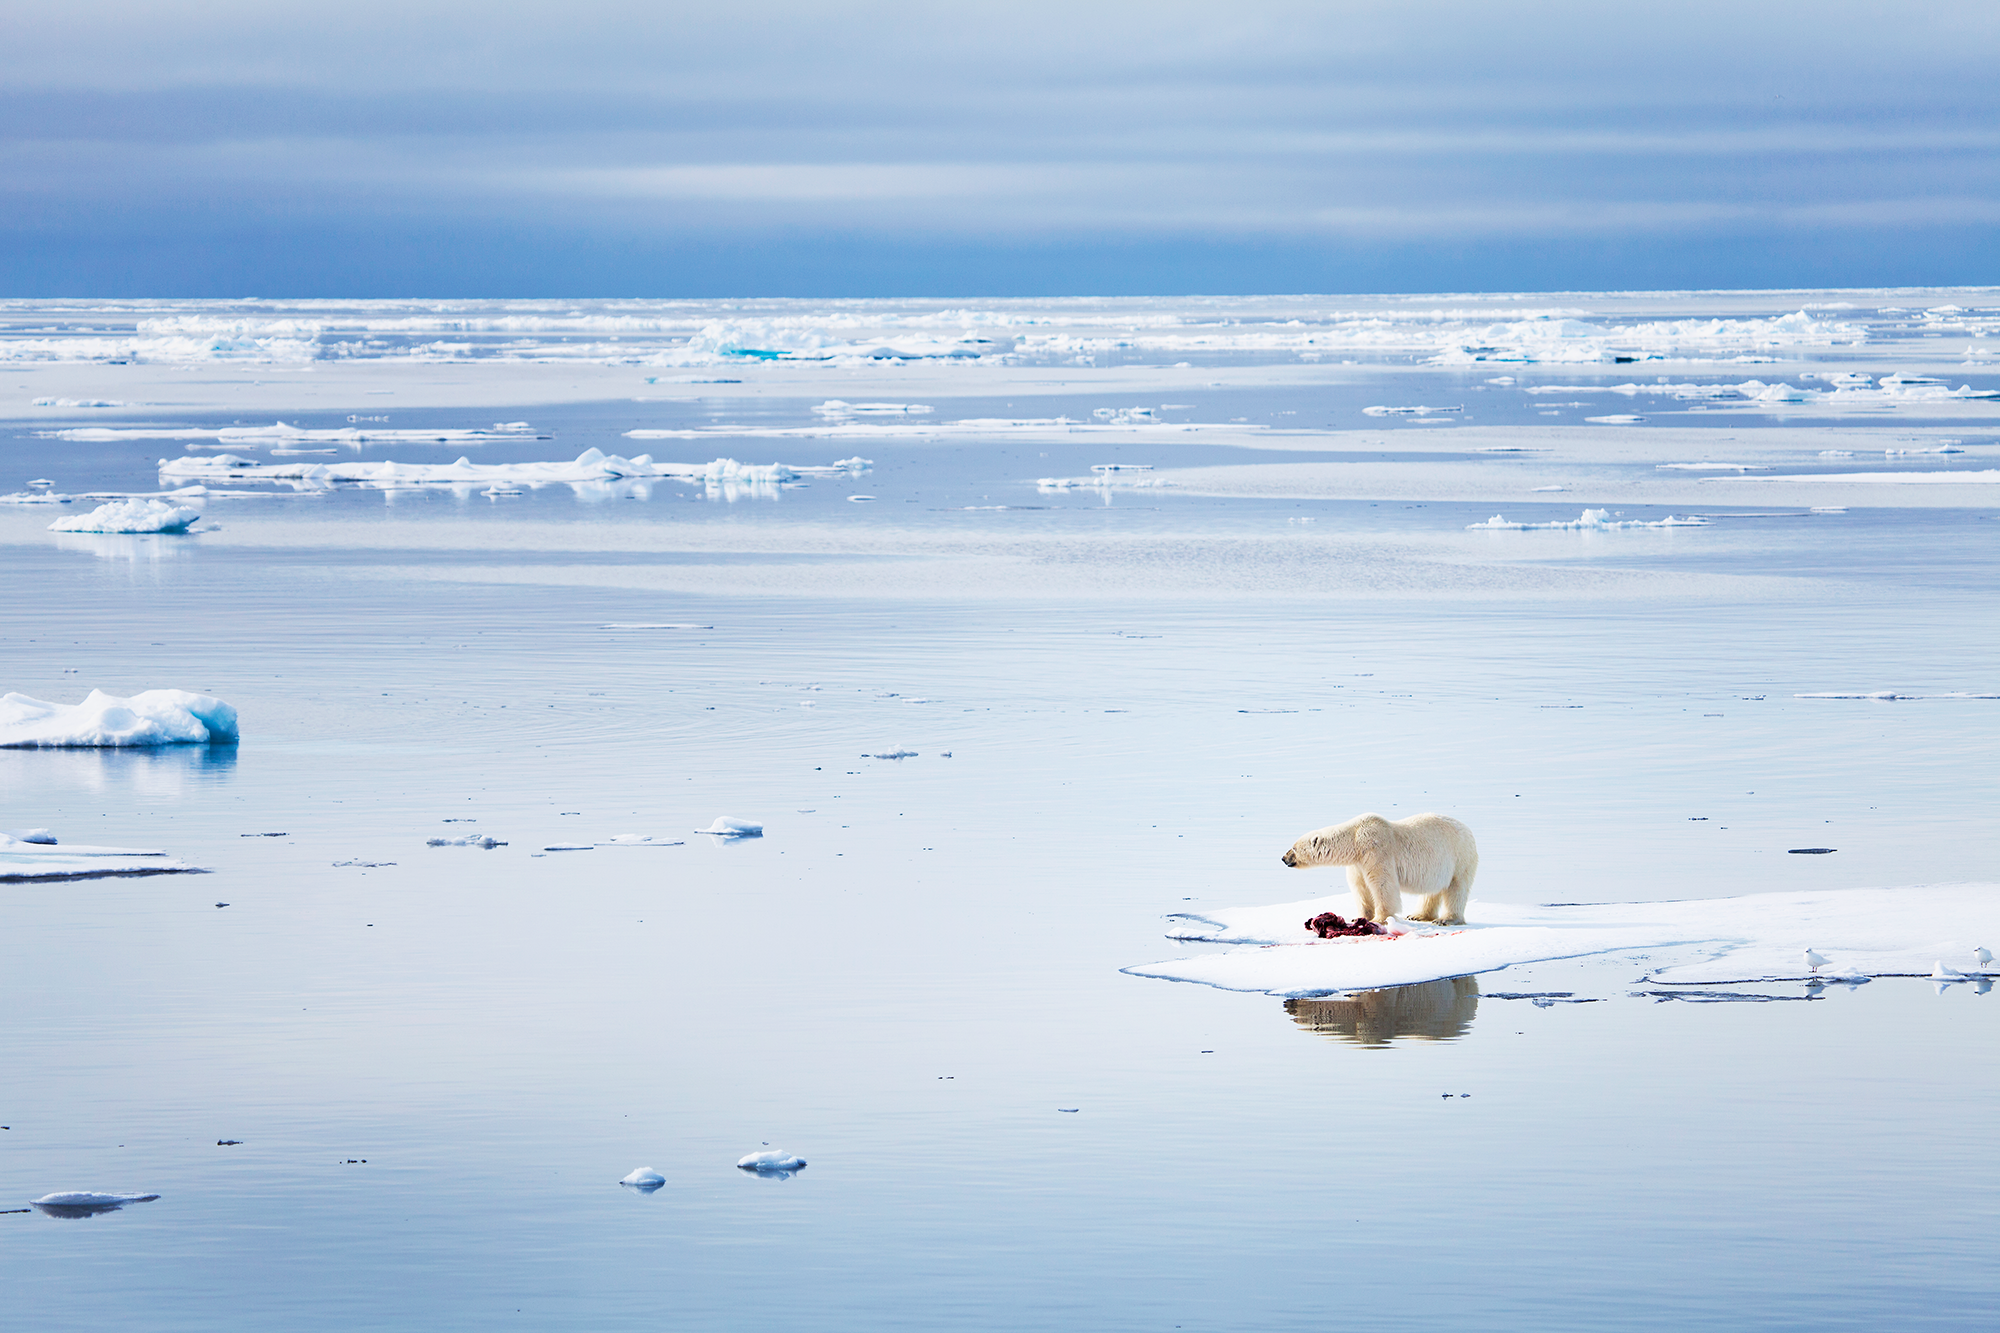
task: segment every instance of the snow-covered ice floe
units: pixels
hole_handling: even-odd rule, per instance
[[[746,464],[725,457],[706,464],[656,462],[649,454],[631,458],[605,454],[593,446],[574,460],[482,465],[463,457],[451,464],[398,463],[394,460],[264,464],[233,454],[159,460],[159,474],[164,478],[190,478],[226,481],[298,481],[323,484],[352,483],[379,487],[506,483],[530,485],[608,481],[629,478],[667,478],[707,484],[746,483],[786,484],[804,477],[848,475],[868,471],[873,462],[858,457],[840,460],[830,465]]]
[[[1499,514],[1483,522],[1467,525],[1467,531],[1583,530],[1599,531],[1641,528],[1667,528],[1708,525],[1709,520],[1694,516],[1685,517],[1670,515],[1664,519],[1655,521],[1613,519],[1610,511],[1603,509],[1585,509],[1577,520],[1535,523],[1511,522]]]
[[[1940,959],[1972,959],[1982,939],[2000,938],[2000,883],[1972,883],[1773,894],[1649,903],[1518,905],[1474,900],[1468,907],[1469,924],[1458,927],[1408,926],[1404,934],[1320,940],[1302,924],[1323,911],[1353,911],[1351,893],[1282,904],[1173,915],[1169,938],[1241,946],[1226,952],[1188,956],[1121,969],[1132,975],[1290,997],[1316,997],[1472,975],[1535,962],[1611,953],[1674,950],[1667,963],[1651,967],[1649,982],[1668,986],[1932,976]],[[1804,962],[1809,947],[1828,961],[1816,971]]]
[[[234,744],[239,738],[236,709],[218,699],[181,690],[150,690],[127,698],[93,690],[81,704],[69,705],[40,700],[17,692],[0,696],[0,748],[143,747],[182,744]]]
[[[46,881],[193,872],[200,869],[158,850],[59,843],[45,828],[0,835],[0,881]]]
[[[135,499],[109,502],[101,505],[88,514],[66,517],[49,524],[49,530],[63,532],[146,534],[151,533],[184,533],[203,516],[199,510],[151,499]]]
[[[509,845],[506,841],[496,839],[488,835],[474,833],[455,837],[434,837],[426,840],[426,845],[432,847],[461,846],[490,849]]]
[[[667,1182],[662,1174],[648,1167],[641,1167],[634,1170],[618,1182],[620,1185],[630,1187],[640,1191],[649,1193],[662,1187]]]
[[[807,1165],[805,1160],[791,1153],[779,1150],[770,1150],[748,1154],[736,1163],[739,1169],[761,1173],[774,1172],[790,1172],[802,1169]]]
[[[695,830],[696,832],[731,838],[752,837],[760,837],[763,833],[763,826],[757,823],[725,816],[718,816],[712,825],[706,828]]]

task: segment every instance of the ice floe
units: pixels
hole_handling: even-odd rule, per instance
[[[143,747],[179,744],[234,744],[239,737],[236,709],[212,696],[162,688],[123,698],[94,689],[80,704],[68,705],[40,700],[17,692],[0,696],[0,748]]]
[[[450,464],[348,461],[332,463],[265,463],[233,454],[159,460],[160,476],[228,481],[296,481],[322,485],[357,484],[383,488],[435,485],[471,485],[505,483],[524,485],[597,482],[634,478],[665,478],[720,486],[727,483],[783,485],[804,477],[851,475],[870,470],[871,460],[850,457],[829,465],[745,464],[723,457],[706,464],[658,463],[649,454],[627,459],[592,447],[571,461],[476,464],[464,456]]]
[[[1803,699],[1889,701],[1949,699],[1980,700],[2000,699],[2000,694],[1978,693],[1959,691],[1935,693],[1906,693],[1885,691],[1863,692],[1827,692],[1796,693],[1793,697]]]
[[[488,835],[478,834],[468,834],[457,837],[434,837],[426,840],[426,845],[433,847],[462,846],[490,849],[509,845],[506,841],[496,839]]]
[[[662,1174],[646,1166],[635,1169],[619,1181],[620,1185],[630,1187],[643,1192],[651,1192],[659,1189],[667,1182]]]
[[[918,404],[877,402],[851,403],[836,399],[830,399],[812,408],[813,413],[833,417],[844,417],[857,415],[878,416],[929,414],[935,409],[928,405]]]
[[[1672,528],[1708,525],[1709,519],[1691,516],[1685,517],[1672,515],[1656,521],[1614,519],[1610,511],[1603,509],[1585,509],[1577,520],[1535,523],[1511,522],[1499,514],[1483,522],[1467,525],[1467,531],[1581,530],[1592,531],[1644,528]]]
[[[1351,909],[1349,893],[1276,905],[1174,915],[1170,938],[1242,946],[1226,952],[1188,956],[1122,969],[1133,975],[1289,996],[1321,996],[1465,976],[1535,961],[1648,950],[1649,981],[1663,985],[1741,984],[1825,978],[1802,960],[1809,946],[1842,975],[1930,977],[1940,955],[1971,959],[1976,940],[2000,930],[2000,884],[1976,882],[1924,886],[1779,893],[1668,902],[1534,905],[1473,901],[1464,927],[1415,927],[1400,935],[1318,940],[1302,923],[1323,911]]]
[[[1757,477],[1745,476],[1702,477],[1703,482],[1729,481],[1768,484],[1796,483],[1912,485],[2000,484],[2000,468],[1974,471],[1941,470],[1930,472],[1829,473],[1804,473]]]
[[[90,513],[59,519],[49,525],[49,530],[62,532],[129,533],[184,533],[203,516],[200,510],[152,499],[135,499],[108,502],[99,506]]]
[[[72,844],[62,845],[44,829],[22,831],[30,836],[0,834],[0,881],[59,880],[194,872],[199,868],[170,857],[162,850]]]
[[[764,830],[762,824],[726,816],[718,816],[711,826],[693,831],[728,838],[762,837]]]
[[[366,426],[331,428],[304,428],[279,421],[268,427],[177,427],[153,426],[76,428],[39,432],[39,436],[73,442],[109,442],[144,439],[213,439],[230,446],[290,445],[305,442],[357,445],[394,442],[475,445],[497,440],[548,439],[524,422],[496,423],[489,428],[458,429],[395,428]]]

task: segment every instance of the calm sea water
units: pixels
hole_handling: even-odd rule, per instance
[[[0,511],[5,687],[47,699],[175,685],[219,694],[245,719],[235,751],[0,752],[1,824],[172,851],[213,874],[0,887],[0,1205],[71,1189],[158,1192],[159,1200],[84,1220],[0,1214],[0,1283],[24,1327],[186,1329],[1065,1328],[1962,1329],[1995,1304],[2000,1000],[1908,980],[1711,1004],[1638,997],[1634,959],[1577,960],[1346,1001],[1292,1002],[1122,976],[1119,967],[1169,956],[1164,912],[1302,897],[1314,887],[1276,859],[1298,833],[1364,810],[1453,812],[1480,834],[1483,896],[1510,902],[1667,898],[1992,878],[1993,703],[1802,701],[1820,689],[1994,690],[1994,506],[1853,508],[1837,521],[1744,519],[1683,531],[1466,535],[1493,504],[1039,493],[1031,480],[1111,461],[1258,462],[1195,436],[1183,443],[880,442],[866,479],[730,502],[666,483],[510,497],[346,490],[320,498],[212,501],[207,538],[54,537],[47,509]],[[52,442],[27,410],[0,449],[5,484],[148,490],[166,442]],[[433,426],[529,417],[555,440],[486,447],[480,462],[623,448],[630,403],[512,404],[496,382],[490,412],[400,410]],[[1384,384],[1271,387],[1265,406],[1347,422]],[[731,1164],[769,1144],[809,1159],[791,1178],[756,1178]],[[937,401],[941,420],[1006,408],[976,377]],[[819,462],[830,443],[741,440],[735,457]],[[721,813],[763,822],[766,837],[727,844],[691,832]],[[1393,392],[1471,390],[1487,373],[1435,369]],[[627,833],[683,839],[673,847],[544,851]],[[1491,992],[1609,993],[1604,1003],[1540,1007]],[[1521,518],[1573,517],[1579,496],[1506,503]],[[1085,419],[1102,401],[1083,385],[1039,402]],[[460,451],[397,444],[366,456],[446,462]],[[492,851],[423,845],[468,830],[507,840]],[[811,421],[804,395],[758,409],[780,425]],[[215,410],[149,410],[147,420],[227,425]],[[637,1165],[667,1177],[652,1195],[614,1183]],[[700,419],[695,405],[645,408],[647,422]]]

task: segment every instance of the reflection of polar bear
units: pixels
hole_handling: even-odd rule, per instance
[[[1403,892],[1423,894],[1422,904],[1410,919],[1461,925],[1479,859],[1473,833],[1461,822],[1431,812],[1392,822],[1372,813],[1305,835],[1282,856],[1285,865],[1295,867],[1339,865],[1348,867],[1348,880],[1359,901],[1362,915],[1377,922],[1401,913]]]
[[[1468,976],[1351,994],[1339,999],[1286,999],[1283,1008],[1302,1029],[1370,1047],[1386,1046],[1397,1039],[1452,1040],[1466,1035],[1476,1014],[1480,991],[1476,979]]]

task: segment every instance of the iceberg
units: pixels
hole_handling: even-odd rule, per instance
[[[164,533],[184,533],[202,516],[199,510],[150,499],[130,499],[110,502],[100,505],[90,513],[59,519],[49,525],[50,531],[137,534]]]
[[[711,826],[694,831],[729,838],[758,837],[763,836],[763,828],[761,824],[719,815]]]
[[[736,1165],[739,1169],[761,1173],[770,1172],[790,1172],[802,1169],[807,1165],[805,1160],[793,1154],[779,1150],[770,1150],[748,1154],[740,1159]]]
[[[1463,927],[1411,926],[1404,934],[1318,940],[1302,923],[1322,911],[1352,908],[1351,893],[1276,905],[1173,915],[1169,938],[1243,946],[1227,952],[1188,956],[1121,969],[1128,974],[1289,997],[1315,997],[1465,976],[1534,962],[1620,952],[1677,950],[1668,963],[1650,968],[1649,983],[1663,985],[1719,985],[1895,976],[1929,977],[1939,956],[1969,956],[1980,939],[2000,933],[2000,883],[1972,883],[1766,894],[1666,902],[1516,905],[1474,900]],[[1808,946],[1830,961],[1833,973],[1816,973],[1801,961]]]
[[[17,692],[0,696],[0,748],[145,747],[179,744],[234,744],[240,739],[235,708],[211,696],[165,688],[122,698],[95,689],[77,706],[39,700]]]

